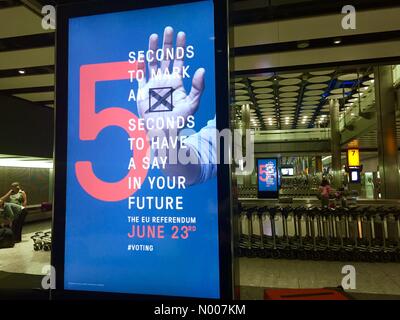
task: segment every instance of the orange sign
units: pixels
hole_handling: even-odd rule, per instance
[[[359,153],[359,149],[348,149],[347,154],[348,165],[349,167],[360,166],[360,160]]]

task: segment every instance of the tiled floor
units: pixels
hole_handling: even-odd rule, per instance
[[[347,263],[340,262],[312,261],[290,260],[281,260],[252,258],[240,258],[240,286],[264,287],[277,288],[303,288],[336,287],[341,285],[342,278],[345,276],[341,274],[342,267]],[[354,265],[356,272],[356,289],[348,292],[358,292],[380,294],[400,295],[400,264],[392,263],[348,263]]]
[[[22,241],[18,243],[12,248],[0,249],[0,271],[33,274],[42,274],[42,268],[46,265],[50,265],[50,252],[40,251],[33,251],[33,242],[30,237],[37,231],[49,231],[51,227],[51,221],[46,221],[32,224],[28,224],[23,228]]]

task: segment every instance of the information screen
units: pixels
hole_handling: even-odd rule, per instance
[[[259,194],[266,194],[270,193],[272,195],[278,192],[278,177],[277,158],[271,158],[269,159],[257,159],[258,181],[258,188]]]
[[[215,152],[215,146],[211,143],[203,149],[198,135],[201,129],[216,128],[216,111],[214,5],[211,0],[190,3],[69,18],[68,26],[68,109],[64,289],[71,290],[208,298],[220,298],[217,166],[200,162],[187,166],[171,165],[174,154],[161,151],[180,151],[199,159]],[[163,138],[151,137],[152,132],[165,133]],[[276,179],[268,183],[268,188],[276,188]]]
[[[281,168],[281,172],[282,176],[293,176],[294,174],[294,168]]]
[[[359,183],[360,181],[360,171],[356,170],[350,170],[350,182],[355,183]]]

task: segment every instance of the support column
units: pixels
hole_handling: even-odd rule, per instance
[[[308,173],[311,175],[315,174],[315,169],[313,165],[313,158],[314,157],[310,156],[308,158]]]
[[[243,151],[242,149],[242,154],[247,154],[248,150],[245,150],[246,146],[246,140],[248,132],[248,129],[250,129],[250,105],[248,104],[244,104],[246,105],[242,105],[241,114],[242,112],[242,128],[244,133],[242,136],[242,145]],[[251,174],[247,174],[243,176],[243,185],[247,187],[251,186]]]
[[[379,168],[381,183],[381,190],[382,198],[387,199],[400,199],[400,184],[398,160],[398,149],[396,135],[396,122],[395,95],[393,87],[393,76],[391,66],[379,66],[374,68],[375,82],[375,101],[377,113],[377,140],[378,150]]]
[[[316,173],[321,173],[323,168],[322,161],[322,156],[315,156],[315,167]]]
[[[332,167],[332,174],[333,178],[330,184],[335,188],[341,188],[341,151],[340,140],[341,140],[339,128],[339,103],[337,99],[330,99],[330,117],[331,139],[331,144],[332,164],[331,169]]]

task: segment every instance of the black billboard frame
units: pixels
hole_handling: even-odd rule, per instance
[[[119,0],[110,1],[104,0],[95,0],[61,5],[57,6],[56,53],[56,73],[55,98],[56,104],[55,125],[54,162],[54,176],[55,180],[52,234],[52,248],[51,263],[56,269],[56,289],[51,290],[51,299],[134,299],[145,300],[168,299],[194,299],[184,297],[88,291],[64,290],[65,229],[67,148],[68,90],[68,18],[132,10],[158,7],[202,1],[203,0],[153,0],[130,2]],[[230,27],[228,0],[213,0],[214,7],[215,53],[215,64],[216,68],[215,79],[216,101],[216,123],[219,130],[230,127],[230,68],[231,64],[229,50],[229,33]],[[219,255],[220,299],[229,300],[234,299],[234,278],[231,187],[231,173],[230,164],[219,164],[217,172],[218,186]],[[220,159],[224,159],[224,147],[219,144]]]

